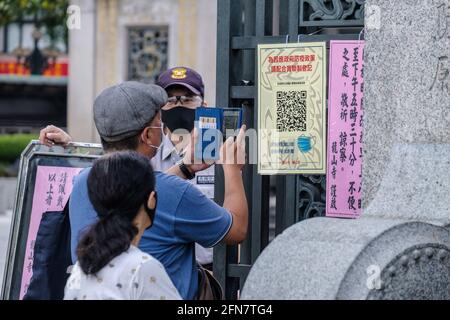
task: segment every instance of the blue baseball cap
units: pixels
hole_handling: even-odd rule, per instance
[[[156,84],[160,86],[165,89],[173,85],[178,85],[182,86],[186,88],[195,94],[204,97],[204,84],[202,78],[199,73],[192,69],[187,67],[180,66],[172,68],[162,73],[157,79]]]

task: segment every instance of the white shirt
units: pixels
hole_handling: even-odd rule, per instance
[[[143,252],[132,244],[129,249],[113,259],[95,275],[86,275],[80,267],[78,262],[74,265],[66,285],[64,300],[180,300],[181,297],[170,279],[163,266],[160,262],[148,254]]]
[[[170,139],[167,135],[163,135],[161,146],[158,150],[156,155],[151,159],[151,163],[154,170],[164,172],[181,160],[181,156],[177,152],[175,147]],[[214,181],[215,173],[214,164],[207,169],[197,172],[194,180],[186,180],[193,184],[207,197],[212,200],[214,199]],[[196,258],[197,262],[203,265],[208,264],[213,262],[213,248],[205,248],[196,243],[195,246]]]

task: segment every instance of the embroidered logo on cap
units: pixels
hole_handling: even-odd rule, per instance
[[[172,70],[172,75],[170,76],[174,79],[183,79],[187,77],[187,70],[184,68],[176,68]]]

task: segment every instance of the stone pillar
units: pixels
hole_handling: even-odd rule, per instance
[[[118,63],[117,59],[118,43],[118,20],[119,0],[97,0],[97,28],[96,51],[96,56],[97,62],[96,67],[96,90],[97,94],[107,87],[111,86],[118,83],[118,76],[117,67]]]
[[[450,0],[423,1],[419,0],[398,1],[382,0],[366,0],[366,12],[380,13],[379,17],[366,17],[365,82],[363,182],[363,216],[357,220],[322,218],[306,220],[291,227],[273,241],[259,257],[249,274],[242,293],[242,299],[450,299],[450,231],[447,227],[450,223],[450,80],[449,72],[450,32]]]
[[[69,69],[68,100],[68,131],[76,141],[95,142],[97,134],[95,126],[93,122],[93,102],[96,94],[95,87],[95,76],[96,64],[95,60],[96,36],[96,1],[88,0],[72,0],[71,4],[80,6],[81,12],[81,30],[75,29],[69,31]]]
[[[194,66],[196,63],[197,49],[197,29],[198,17],[197,0],[178,0],[178,19],[179,23],[178,28],[179,28],[178,33],[180,36],[179,38],[177,51],[179,52],[178,60],[180,65],[190,66]]]
[[[0,27],[0,52],[3,52],[4,50],[4,31],[3,27]]]
[[[195,37],[197,38],[196,55],[197,58],[194,67],[202,76],[205,84],[205,99],[209,105],[215,106],[216,86],[216,62],[217,34],[217,0],[196,0],[198,9],[197,14],[197,21]],[[228,106],[219,106],[223,108]]]

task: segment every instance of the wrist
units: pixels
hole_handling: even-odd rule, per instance
[[[179,169],[183,175],[186,179],[191,180],[195,178],[195,172],[193,172],[192,168],[189,168],[189,165],[186,165],[183,160],[180,160],[177,164]]]
[[[234,174],[235,173],[239,173],[239,175],[242,171],[242,168],[240,166],[234,165],[222,165],[224,173],[230,173]]]
[[[190,174],[195,175],[196,171],[194,169],[192,164],[188,164],[184,163],[184,161],[182,160],[184,165],[186,168],[190,173]]]

